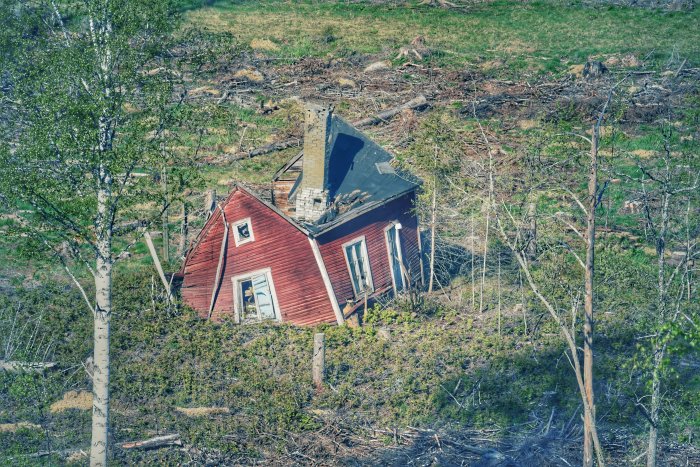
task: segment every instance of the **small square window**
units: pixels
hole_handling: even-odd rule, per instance
[[[250,218],[247,218],[236,222],[232,224],[232,228],[234,236],[236,246],[240,246],[242,244],[253,241],[254,237],[251,223]]]

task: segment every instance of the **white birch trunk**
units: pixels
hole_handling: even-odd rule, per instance
[[[107,219],[109,202],[111,195],[108,184],[98,192],[97,243],[97,255],[95,275],[96,301],[94,316],[94,352],[92,434],[90,457],[90,465],[94,467],[107,465],[108,442],[109,436],[109,386],[110,364],[109,344],[110,334],[112,275],[112,260],[111,255],[112,231]],[[107,176],[106,180],[111,181]]]

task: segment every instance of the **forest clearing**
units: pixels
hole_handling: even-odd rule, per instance
[[[0,465],[463,465],[486,466],[700,465],[700,273],[700,12],[694,0],[364,1],[43,0],[0,4]]]

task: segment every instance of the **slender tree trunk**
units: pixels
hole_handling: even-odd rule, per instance
[[[655,346],[654,351],[654,359],[652,374],[652,387],[650,408],[649,412],[650,424],[647,455],[647,467],[655,467],[656,465],[658,434],[658,427],[660,403],[660,397],[661,381],[660,369],[664,356],[663,351]]]
[[[532,201],[528,205],[528,209],[529,231],[528,233],[529,237],[529,241],[527,251],[530,258],[533,259],[537,256],[537,221],[536,202]]]
[[[90,466],[95,467],[107,467],[108,442],[109,438],[109,390],[110,358],[109,349],[110,333],[112,277],[112,259],[111,254],[112,234],[108,211],[109,207],[111,179],[105,175],[103,185],[98,194],[98,206],[97,229],[98,233],[96,267],[95,272],[96,306],[94,313],[94,349],[92,434],[90,457]]]
[[[207,190],[205,198],[205,212],[207,221],[211,215],[216,207],[216,191],[212,189]]]
[[[501,298],[502,293],[501,288],[501,263],[500,250],[498,253],[498,267],[497,271],[498,285],[498,301],[497,305],[498,327],[498,335],[501,335],[502,314],[501,313]]]
[[[188,221],[188,204],[186,200],[182,203],[182,219],[181,224],[180,239],[178,249],[178,256],[183,256],[187,250],[187,246],[188,228],[189,230]]]
[[[486,215],[485,230],[485,235],[483,249],[483,257],[481,275],[480,291],[479,304],[479,311],[482,312],[484,311],[484,293],[486,270],[487,263],[488,245],[489,238],[490,220],[491,199],[489,193],[489,199],[487,207]]]
[[[485,233],[483,252],[482,275],[480,289],[480,300],[479,311],[483,312],[484,291],[486,271],[488,248],[490,225],[490,216],[492,208],[494,195],[493,164],[493,155],[490,149],[490,146],[482,128],[482,134],[487,143],[489,160],[489,171],[488,175],[489,179],[489,186],[487,206],[486,212]]]
[[[163,260],[166,265],[170,262],[169,249],[169,219],[168,215],[167,182],[167,172],[165,168],[163,168],[162,173],[162,179],[164,195],[164,208],[162,218],[163,246],[162,244],[163,254]]]
[[[650,425],[647,456],[647,467],[656,467],[659,416],[661,401],[661,369],[666,348],[660,335],[661,327],[666,320],[666,312],[667,294],[665,280],[665,264],[666,236],[669,219],[669,212],[670,196],[666,187],[663,196],[661,226],[656,243],[658,272],[657,318],[658,324],[654,347],[654,357],[653,362],[651,399],[649,411]]]
[[[475,293],[475,241],[474,216],[472,212],[471,219],[471,259],[471,286],[472,290],[471,297],[471,306],[473,312],[476,304]]]
[[[524,334],[526,337],[528,333],[527,318],[527,312],[522,277],[522,273],[519,269],[519,286],[523,316]]]
[[[535,282],[530,272],[527,260],[527,255],[523,252],[516,249],[515,245],[509,242],[504,229],[497,215],[496,220],[502,237],[514,254],[522,272],[533,293],[541,302],[555,321],[563,335],[568,346],[571,356],[571,362],[573,366],[584,410],[584,416],[592,411],[587,398],[583,373],[578,356],[578,351],[574,337],[569,331],[566,325],[556,311],[554,307],[541,292]],[[595,423],[591,427],[591,435],[599,466],[604,467],[605,463],[602,448],[600,444]]]
[[[437,183],[436,176],[434,176],[434,182],[431,207],[431,237],[430,266],[429,264],[430,274],[428,292],[432,292],[433,288],[435,272],[435,251],[436,229],[436,221],[437,199]]]
[[[592,430],[595,423],[595,410],[593,386],[593,352],[594,274],[596,218],[597,191],[598,189],[597,178],[598,129],[596,125],[593,129],[590,168],[588,186],[588,205],[587,220],[585,286],[585,318],[583,330],[584,344],[584,380],[586,397],[590,410],[585,413],[584,420],[584,437],[583,466],[592,467],[594,460],[594,451],[592,435]]]

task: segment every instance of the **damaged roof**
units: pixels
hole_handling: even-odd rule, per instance
[[[367,136],[336,115],[332,115],[331,120],[327,183],[329,194],[329,206],[326,212],[313,224],[304,223],[311,231],[321,231],[361,208],[369,208],[383,203],[415,189],[421,184],[420,180],[408,172],[395,167],[392,163],[393,156]],[[297,189],[300,185],[303,175],[302,171],[289,193],[289,200],[293,199]],[[303,156],[303,152],[296,156],[278,172],[277,177]]]

